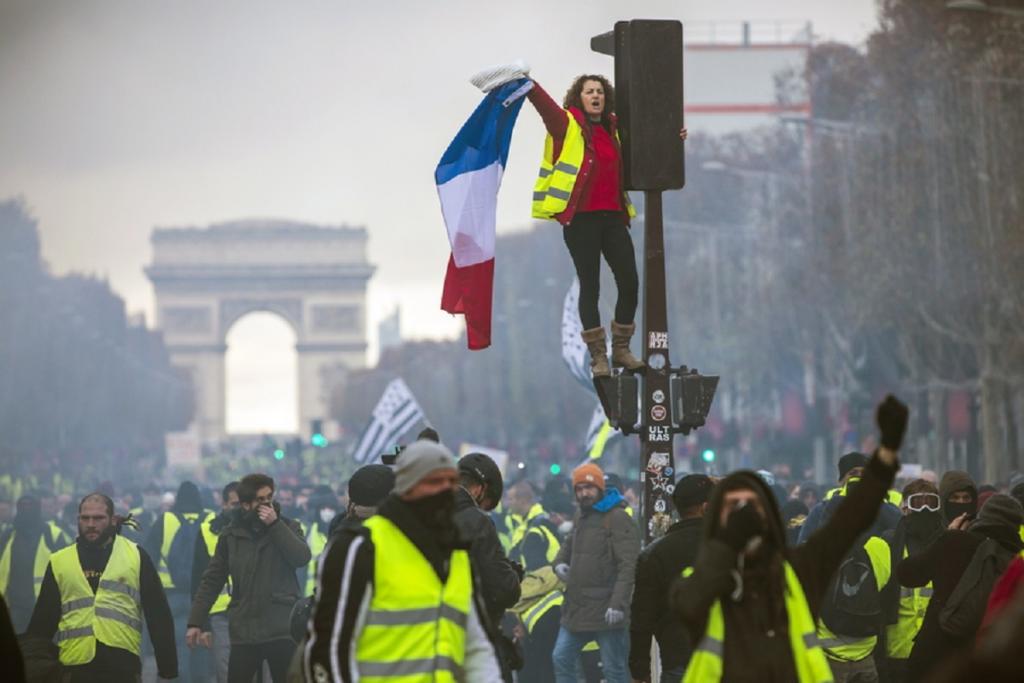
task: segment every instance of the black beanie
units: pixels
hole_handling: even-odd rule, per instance
[[[371,464],[360,468],[354,473],[349,482],[348,491],[350,501],[356,505],[368,507],[376,507],[391,493],[395,484],[395,475],[391,468],[382,464]]]
[[[697,473],[687,475],[679,479],[672,494],[673,502],[677,511],[681,511],[693,506],[707,502],[711,491],[714,485],[713,481],[706,475]]]
[[[862,453],[856,452],[851,452],[843,455],[838,462],[839,480],[843,479],[850,470],[859,467],[865,467],[868,462],[867,456]]]

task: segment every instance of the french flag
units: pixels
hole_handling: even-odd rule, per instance
[[[435,171],[435,180],[451,247],[451,252],[443,289],[441,307],[447,313],[465,315],[469,350],[487,349],[491,342],[491,322],[496,229],[497,196],[508,155],[513,128],[523,102],[523,97],[533,86],[532,80],[519,78],[492,89],[462,127],[443,155]]]

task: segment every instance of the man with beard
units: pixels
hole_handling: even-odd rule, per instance
[[[572,530],[554,561],[555,574],[566,584],[561,625],[552,656],[557,683],[575,683],[579,654],[590,641],[598,642],[604,679],[610,683],[622,683],[628,680],[627,663],[629,644],[628,619],[636,562],[640,549],[639,529],[626,511],[627,504],[615,488],[606,495],[604,472],[591,462],[574,469],[572,480],[579,511]]]
[[[907,665],[916,637],[921,628],[925,614],[933,592],[931,583],[917,588],[901,588],[894,576],[882,594],[883,608],[886,618],[885,680],[891,683],[901,683],[906,679]],[[907,484],[902,491],[902,517],[895,529],[885,533],[882,537],[890,547],[891,565],[894,569],[902,559],[922,553],[943,530],[938,490],[933,484],[923,479],[917,479]]]
[[[104,494],[94,493],[83,498],[79,505],[79,533],[75,544],[53,554],[45,575],[37,604],[27,631],[28,636],[47,641],[56,638],[66,683],[136,683],[141,675],[141,644],[143,615],[153,642],[160,679],[172,679],[178,677],[173,618],[157,571],[144,549],[119,535],[121,519],[114,516],[114,503]]]
[[[944,521],[950,528],[963,529],[972,521],[978,510],[978,496],[977,487],[974,481],[966,472],[951,470],[943,475],[939,484],[939,491]]]
[[[901,445],[908,418],[907,407],[889,395],[878,408],[876,419],[881,432],[881,446],[864,467],[860,484],[843,497],[841,505],[820,530],[801,546],[788,549],[777,503],[763,480],[750,470],[731,473],[718,484],[710,496],[702,545],[692,571],[673,586],[671,600],[691,639],[697,645],[682,681],[686,682],[724,679],[735,682],[832,681],[832,671],[816,635],[816,625],[828,583],[856,539],[871,525],[898,468],[897,451]]]
[[[304,674],[307,681],[323,681],[444,680],[493,682],[502,679],[495,652],[485,627],[486,611],[474,582],[468,543],[461,541],[453,518],[458,477],[457,461],[444,445],[420,439],[403,450],[396,462],[394,492],[360,528],[342,527],[332,540],[322,562],[317,597],[304,654]]]
[[[250,683],[266,660],[274,683],[283,683],[295,646],[290,633],[289,619],[293,605],[301,596],[295,571],[309,562],[311,554],[297,522],[282,516],[274,499],[274,479],[264,474],[249,474],[241,479],[237,490],[240,506],[232,515],[231,521],[219,534],[214,553],[202,577],[191,606],[186,637],[187,646],[193,648],[203,642],[201,625],[205,623],[226,582],[231,578],[232,594],[227,610],[230,647],[228,683]]]
[[[230,648],[227,609],[230,602],[231,586],[230,577],[210,610],[209,624],[204,625],[201,643],[212,650],[212,662],[198,650],[191,658],[193,680],[204,681],[211,672],[218,683],[227,683]],[[221,502],[221,512],[214,518],[208,518],[202,523],[201,533],[196,539],[191,586],[193,599],[216,548],[218,538],[221,532],[231,521],[234,511],[239,508],[238,481],[231,481],[222,489]]]

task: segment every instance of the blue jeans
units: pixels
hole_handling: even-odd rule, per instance
[[[629,683],[627,672],[627,663],[629,644],[628,632],[626,628],[598,631],[569,631],[563,625],[559,631],[552,655],[556,683],[577,683],[577,663],[583,647],[592,640],[597,641],[600,651],[604,680],[608,683]]]

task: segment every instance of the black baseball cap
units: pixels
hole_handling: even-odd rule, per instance
[[[677,510],[683,510],[707,502],[711,491],[714,486],[713,480],[707,475],[694,473],[684,476],[676,483],[672,496],[673,502]]]

